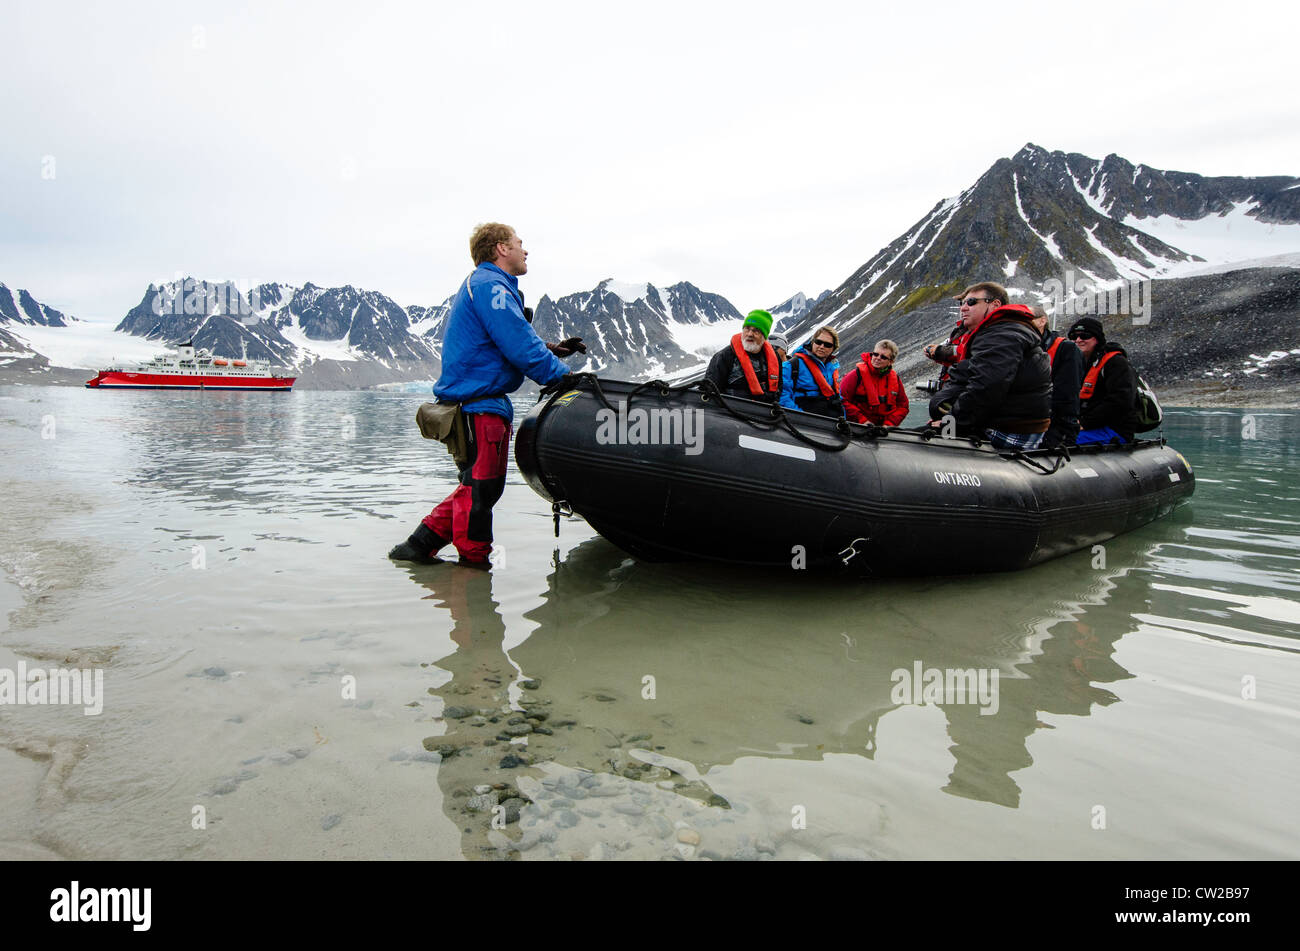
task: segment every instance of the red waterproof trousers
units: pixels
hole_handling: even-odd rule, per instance
[[[503,493],[512,427],[502,416],[488,413],[468,414],[473,436],[473,463],[460,473],[460,485],[423,519],[423,524],[441,538],[451,540],[461,557],[469,561],[487,562],[492,549],[492,509]]]

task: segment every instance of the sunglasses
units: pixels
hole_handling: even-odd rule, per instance
[[[1068,339],[1073,341],[1074,340],[1082,339],[1087,340],[1092,339],[1096,339],[1094,334],[1083,332],[1070,332],[1068,335]]]
[[[964,303],[965,306],[972,307],[981,302],[989,302],[993,299],[986,298],[970,297],[959,303]]]
[[[885,354],[875,353],[874,352],[870,355],[874,358],[888,362],[892,361],[893,357]]]
[[[830,340],[823,340],[820,339],[812,341],[815,346],[834,347],[834,342]]]

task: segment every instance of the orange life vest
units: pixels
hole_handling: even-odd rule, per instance
[[[873,409],[882,404],[889,410],[896,408],[898,402],[897,398],[901,390],[901,382],[892,368],[884,374],[877,377],[880,382],[878,391],[871,386],[870,381],[873,375],[869,366],[864,362],[859,362],[855,368],[859,375],[860,385],[855,392],[860,393],[865,391],[869,404]]]
[[[741,340],[741,336],[738,334],[732,337],[732,348],[746,379],[751,395],[757,398],[766,395],[760,383],[753,367],[750,355],[744,351]],[[763,344],[766,360],[769,393],[780,394],[780,368],[778,359],[772,346],[765,340]]]
[[[1119,351],[1110,351],[1103,356],[1085,375],[1079,394],[1080,400],[1086,400],[1092,397],[1096,384],[1105,365],[1113,357],[1119,355]]]
[[[827,382],[821,370],[809,355],[803,352],[798,352],[794,355],[799,357],[811,372],[821,394],[824,399],[833,399],[839,396],[839,370],[833,371],[833,386]]]
[[[1061,337],[1057,337],[1052,343],[1047,350],[1050,364],[1054,366],[1056,354],[1062,342],[1065,338]]]

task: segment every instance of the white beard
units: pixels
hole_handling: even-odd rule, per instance
[[[742,338],[742,347],[746,353],[752,354],[756,354],[762,351],[763,347],[763,342],[751,342]]]

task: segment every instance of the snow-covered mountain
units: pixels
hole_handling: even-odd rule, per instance
[[[0,282],[0,370],[19,369],[23,371],[48,372],[49,361],[40,348],[34,344],[33,339],[44,339],[51,328],[70,328],[76,320],[39,302],[25,289],[14,291],[5,284]]]
[[[621,378],[654,378],[699,362],[702,356],[717,351],[739,328],[743,315],[724,297],[703,291],[686,281],[664,289],[648,283],[634,284],[605,279],[593,289],[554,299],[544,295],[536,305],[533,326],[544,340],[554,341],[573,336],[582,337],[590,350],[581,369],[599,371],[614,370]]]
[[[248,354],[297,371],[302,387],[350,388],[438,377],[443,335],[452,297],[436,305],[401,306],[383,294],[347,286],[332,288],[267,283],[244,290],[233,284],[185,278],[151,285],[111,333],[98,324],[58,333],[43,326],[39,341],[9,335],[6,326],[14,320],[0,315],[0,348],[10,364],[32,358],[32,369],[44,372],[50,364],[91,370],[119,359],[145,359],[165,344],[188,340],[222,355]],[[741,314],[725,299],[684,282],[667,288],[609,280],[589,290],[554,299],[544,295],[535,306],[534,326],[546,341],[581,335],[591,347],[585,365],[571,360],[574,369],[612,371],[623,377],[657,376],[697,364],[722,346],[740,328]],[[24,313],[61,316],[27,296]],[[794,315],[812,303],[801,293],[785,303]]]
[[[1300,178],[1280,176],[1258,178],[1208,177],[1133,164],[1113,153],[1100,161],[1076,153],[1050,152],[1030,143],[1011,158],[1000,159],[961,195],[939,201],[922,219],[863,264],[809,314],[810,322],[828,322],[851,329],[869,315],[879,319],[942,301],[973,282],[991,279],[1033,294],[1050,280],[1064,281],[1068,273],[1102,288],[1123,280],[1182,276],[1207,265],[1300,249]]]
[[[188,339],[219,354],[238,354],[244,346],[249,354],[295,370],[307,385],[362,385],[394,379],[418,379],[437,374],[437,349],[425,335],[413,334],[409,312],[382,293],[347,286],[324,288],[308,283],[300,287],[269,283],[243,290],[230,283],[213,283],[187,278],[150,286],[139,302],[116,327],[118,331],[166,343]],[[426,308],[420,308],[416,321],[427,321]]]
[[[800,292],[770,309],[781,332],[796,345],[823,323],[837,327],[843,342],[842,361],[888,336],[904,350],[897,367],[910,383],[932,370],[918,354],[922,344],[945,336],[956,315],[950,296],[971,283],[991,279],[1005,283],[1019,300],[1047,302],[1045,284],[1085,281],[1100,288],[1154,278],[1156,320],[1127,329],[1153,378],[1194,372],[1186,358],[1206,340],[1216,340],[1208,372],[1277,380],[1300,355],[1300,270],[1300,177],[1208,177],[1133,164],[1115,154],[1099,160],[1030,145],[996,163],[962,194],[938,202],[924,217],[851,274],[839,287],[812,298]],[[304,387],[348,388],[437,378],[450,297],[438,304],[401,306],[382,293],[345,286],[266,284],[249,288],[186,279],[151,286],[113,332],[75,320],[0,284],[0,371],[48,372],[52,366],[92,369],[111,360],[144,358],[164,343],[190,339],[223,355],[246,352],[296,370]],[[590,347],[585,364],[570,359],[571,366],[631,379],[676,376],[703,363],[739,330],[742,314],[729,301],[685,281],[665,288],[606,279],[591,290],[536,301],[534,327],[546,341],[581,335]],[[1180,323],[1203,328],[1194,339],[1174,333]]]
[[[795,328],[800,327],[804,317],[812,312],[815,307],[832,294],[830,289],[822,291],[816,298],[810,298],[802,293],[797,293],[780,304],[768,309],[773,317],[774,329],[786,334],[792,348],[800,342],[801,334],[791,337],[790,334]],[[803,335],[811,333],[809,328]]]
[[[20,324],[59,327],[67,326],[73,320],[62,313],[38,302],[27,290],[12,291],[6,284],[0,282],[0,323],[12,322]]]

